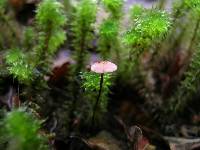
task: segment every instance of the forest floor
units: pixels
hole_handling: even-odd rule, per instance
[[[200,138],[197,137],[200,133],[200,127],[196,126],[189,126],[181,125],[177,130],[181,133],[182,137],[187,137],[185,138],[179,138],[179,133],[174,133],[173,135],[177,135],[177,137],[170,137],[161,135],[162,133],[161,134],[156,131],[153,130],[155,129],[150,127],[144,126],[151,121],[151,118],[148,118],[147,121],[143,120],[142,125],[142,130],[144,130],[142,140],[140,140],[139,145],[140,143],[139,149],[142,150],[154,150],[159,148],[156,146],[162,145],[162,144],[166,146],[169,142],[170,148],[172,150],[195,150],[200,149]],[[110,133],[106,131],[102,130],[95,136],[88,139],[88,143],[92,146],[96,145],[100,145],[100,147],[104,147],[108,146],[109,147],[104,149],[107,150],[120,150],[121,143],[114,138],[111,133]],[[66,58],[67,58],[69,62],[73,63],[72,57],[71,59],[70,56],[70,52],[64,47],[60,52],[57,59],[55,60],[52,68],[55,68],[61,64],[66,63]],[[126,0],[126,4],[125,8],[127,11],[131,5],[136,4],[140,4],[148,8],[156,6],[154,5],[160,1],[158,0]],[[114,116],[113,120],[115,120],[124,131],[130,132],[130,133],[126,133],[127,139],[132,135],[130,134],[137,131],[139,134],[141,130],[136,130],[138,129],[137,126],[132,126],[130,127],[126,126],[124,122],[115,116]],[[134,110],[138,106],[130,106],[132,112],[135,118],[137,119],[136,115],[139,114],[141,118],[143,117],[141,111]],[[166,0],[167,4],[166,5],[166,10],[170,11],[171,9],[172,4],[173,0]],[[125,107],[129,107],[129,103],[123,102],[125,103],[123,103]],[[117,128],[117,131],[112,131],[118,133],[120,129],[121,128]],[[111,130],[115,127],[107,127]],[[198,117],[196,118],[200,120],[200,116],[196,116]],[[191,138],[190,139],[190,135],[195,135]],[[94,55],[94,56],[96,60],[97,55]],[[155,140],[156,141],[155,143],[151,142]],[[60,67],[60,71],[62,69],[64,69]],[[110,121],[114,124],[115,122]],[[61,72],[57,71],[59,75],[59,73]],[[164,148],[160,150],[165,150]],[[138,105],[136,104],[131,104],[134,105]],[[99,16],[103,16],[102,14]]]

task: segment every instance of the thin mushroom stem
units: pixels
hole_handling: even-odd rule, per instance
[[[94,124],[95,118],[96,110],[98,107],[98,106],[100,99],[102,91],[104,77],[104,73],[101,73],[100,85],[99,92],[97,97],[96,102],[93,109],[92,123],[93,126]]]

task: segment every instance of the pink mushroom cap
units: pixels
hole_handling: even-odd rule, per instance
[[[107,61],[102,61],[98,62],[95,62],[95,63],[91,65],[91,71],[102,74],[103,73],[108,73],[113,72],[117,70],[117,65],[114,64],[114,63]]]

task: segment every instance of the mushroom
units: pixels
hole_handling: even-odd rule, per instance
[[[100,83],[99,87],[100,86],[98,95],[96,101],[96,102],[93,109],[92,124],[92,125],[94,124],[96,109],[97,109],[100,98],[102,91],[103,82],[104,78],[104,73],[109,73],[113,72],[117,70],[117,65],[116,65],[113,63],[109,61],[100,61],[98,62],[97,62],[91,65],[91,71],[95,72],[96,73],[100,74]]]
[[[100,74],[113,72],[117,70],[117,65],[114,64],[114,63],[107,61],[102,61],[94,63],[91,67],[91,71],[92,71],[96,73],[100,73]]]

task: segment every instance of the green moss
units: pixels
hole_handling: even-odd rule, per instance
[[[88,47],[88,43],[90,43],[92,38],[92,31],[94,30],[93,26],[93,22],[94,24],[96,20],[96,10],[97,12],[96,4],[91,0],[82,0],[75,9],[74,18],[73,22],[72,23],[72,29],[74,36],[74,45],[77,50],[83,49],[84,46],[84,50],[86,50]],[[83,47],[82,46],[83,44]]]
[[[24,109],[17,109],[19,110],[14,110],[8,113],[4,120],[4,124],[2,128],[5,129],[0,131],[5,133],[2,134],[5,135],[7,137],[8,141],[8,148],[5,150],[47,150],[48,148],[46,145],[47,139],[39,133],[40,126],[40,122],[30,114],[24,111]]]
[[[97,96],[98,92],[100,88],[100,80],[101,78],[99,74],[91,72],[83,72],[85,73],[81,73],[82,84],[82,88],[84,89],[86,93],[90,95],[89,98],[90,102],[94,105],[95,104],[95,100]],[[100,111],[105,112],[107,109],[107,104],[108,102],[107,95],[109,91],[109,87],[111,86],[111,75],[109,74],[104,74],[103,87],[102,86],[101,100],[99,104],[100,104]]]
[[[199,12],[200,14],[200,0],[184,0],[184,2],[182,2],[186,5],[184,6],[187,7],[191,9]]]
[[[136,19],[141,16],[144,11],[144,7],[140,5],[135,5],[131,8],[130,13],[131,18],[129,18],[133,20]]]
[[[142,45],[146,46],[150,45],[152,41],[157,40],[160,38],[163,38],[166,33],[167,33],[170,26],[170,18],[168,14],[164,11],[153,9],[151,10],[143,9],[143,12],[136,13],[134,17],[132,13],[132,18],[136,18],[133,21],[133,26],[125,33],[124,38],[123,40],[125,44],[134,46],[135,45]],[[134,7],[133,9],[133,13],[134,11],[138,12],[138,7]],[[139,8],[139,11],[142,11],[142,8]]]
[[[92,47],[92,40],[94,40],[94,24],[96,20],[96,16],[97,8],[96,3],[91,0],[83,0],[75,7],[75,11],[73,15],[73,19],[71,24],[72,26],[73,42],[73,46],[76,52],[75,53],[75,58],[78,64],[75,70],[76,74],[80,72],[84,65],[85,61],[85,54],[87,54],[87,52],[88,48]]]
[[[110,12],[112,17],[116,18],[120,17],[122,13],[122,9],[124,1],[122,0],[102,0],[102,2],[106,9]]]
[[[105,20],[101,25],[99,31],[100,36],[102,36],[108,40],[112,40],[115,39],[115,38],[117,35],[119,31],[119,26],[118,22],[115,21],[115,20],[109,19],[111,20]]]
[[[27,56],[20,50],[18,49],[15,49],[11,50],[7,53],[6,58],[6,62],[8,65],[7,69],[9,70],[10,74],[11,74],[21,82],[24,83],[28,84],[32,80],[33,74],[33,68],[29,63],[28,65],[28,60]]]
[[[66,39],[65,31],[63,29],[66,23],[66,16],[64,13],[64,9],[63,5],[59,2],[55,0],[43,0],[39,5],[37,9],[36,20],[39,30],[40,30],[39,35],[39,45],[38,52],[40,57],[47,57],[44,55],[54,54],[61,44],[63,44]]]

